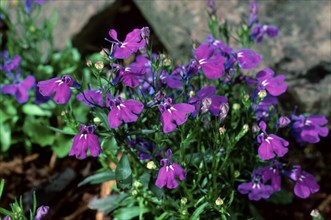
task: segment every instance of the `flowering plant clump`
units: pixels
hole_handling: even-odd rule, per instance
[[[284,177],[292,181],[294,195],[300,198],[306,198],[319,190],[319,185],[313,175],[301,169],[304,165],[292,165],[291,158],[283,159],[293,145],[286,134],[291,134],[299,144],[316,143],[323,137],[328,136],[327,119],[323,116],[310,115],[282,114],[277,98],[287,91],[286,77],[269,68],[260,68],[263,57],[256,51],[250,48],[254,43],[261,43],[265,35],[272,39],[278,35],[278,29],[273,26],[260,23],[257,18],[258,6],[253,0],[250,5],[250,14],[248,23],[242,25],[238,31],[239,45],[232,43],[227,22],[220,24],[217,19],[214,1],[208,1],[210,19],[209,24],[211,34],[192,51],[189,62],[183,65],[176,65],[167,55],[153,53],[149,40],[149,27],[136,28],[127,34],[124,40],[118,39],[116,30],[111,29],[105,39],[110,44],[101,53],[88,58],[88,74],[75,74],[62,71],[46,79],[35,80],[31,75],[21,79],[18,68],[19,56],[5,52],[1,55],[7,61],[0,68],[13,81],[1,86],[1,93],[13,95],[19,103],[26,102],[29,97],[28,92],[34,85],[40,97],[48,102],[56,102],[58,108],[69,105],[63,113],[64,123],[55,127],[47,126],[61,133],[74,134],[69,155],[83,160],[89,156],[97,157],[103,166],[101,171],[83,181],[80,185],[90,183],[100,183],[110,180],[116,180],[115,194],[105,198],[92,200],[89,208],[98,209],[119,219],[143,218],[176,219],[222,218],[239,217],[244,216],[242,206],[248,194],[248,200],[256,201],[269,198],[283,191]],[[84,121],[77,120],[79,112],[75,112],[74,106],[86,109]],[[109,163],[117,164],[115,169],[109,168]],[[127,57],[134,61],[128,64]]]

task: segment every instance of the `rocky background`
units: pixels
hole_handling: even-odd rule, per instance
[[[191,52],[193,42],[202,42],[208,34],[207,19],[207,13],[204,0],[96,0],[92,1],[82,0],[69,1],[65,0],[49,1],[43,6],[50,16],[53,9],[58,11],[58,23],[55,33],[56,48],[63,48],[69,39],[84,54],[98,51],[108,43],[103,40],[108,36],[108,31],[110,27],[117,29],[119,33],[119,38],[124,37],[126,33],[136,27],[149,26],[152,31],[153,50],[167,52],[175,59],[184,59]],[[270,67],[277,73],[286,75],[289,86],[288,92],[283,98],[289,105],[283,106],[289,110],[293,110],[293,103],[298,103],[299,112],[310,112],[316,114],[325,114],[331,119],[331,1],[327,0],[269,0],[267,1],[258,1],[260,5],[259,17],[262,22],[277,25],[280,29],[280,36],[275,40],[266,39],[254,48],[263,54],[263,63],[259,68]],[[249,1],[235,0],[216,0],[217,11],[219,19],[225,19],[230,23],[236,25],[246,21],[249,13]]]

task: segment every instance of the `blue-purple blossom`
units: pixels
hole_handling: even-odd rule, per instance
[[[64,104],[68,102],[70,98],[72,93],[70,87],[73,87],[78,88],[79,86],[78,84],[74,82],[72,78],[68,75],[64,75],[60,78],[54,78],[47,80],[38,82],[37,86],[39,87],[39,92],[44,96],[52,96],[55,92],[55,96],[53,98],[54,102],[58,104]]]
[[[196,59],[191,59],[188,65],[182,66],[177,67],[170,75],[166,74],[161,74],[161,81],[167,84],[168,87],[176,89],[184,86],[184,83],[187,84],[190,78],[191,78],[197,73],[199,69],[199,65]]]
[[[273,77],[274,73],[271,69],[267,68],[265,68],[257,73],[256,77],[257,81],[257,90],[259,91],[266,90],[273,96],[278,96],[282,94],[286,91],[287,87],[287,83],[284,82],[285,78],[285,76],[283,75],[278,75],[277,77]]]
[[[34,89],[35,94],[35,98],[34,103],[38,105],[45,103],[49,101],[51,97],[47,96],[43,96],[39,91],[39,89],[36,85]]]
[[[267,120],[270,118],[270,114],[269,111],[271,107],[276,105],[278,104],[278,100],[277,97],[272,96],[268,94],[262,101],[258,103],[258,105],[255,104],[254,103],[253,108],[255,111],[255,115],[257,119],[258,120]]]
[[[224,71],[224,64],[226,60],[223,56],[217,53],[215,53],[215,49],[208,44],[201,44],[194,52],[195,55],[197,59],[197,61],[199,65],[202,69],[207,78],[210,79],[221,78]]]
[[[74,140],[72,146],[72,147],[69,153],[69,157],[74,155],[79,159],[85,159],[87,156],[88,149],[93,157],[97,157],[102,151],[99,141],[98,136],[94,134],[96,127],[92,125],[91,126],[87,126],[81,123],[80,128],[80,132],[76,135],[74,136]]]
[[[187,119],[186,114],[192,113],[195,109],[193,105],[187,104],[186,103],[172,104],[172,99],[170,98],[165,98],[164,102],[158,106],[161,113],[161,117],[160,119],[163,126],[163,133],[167,133],[171,132],[175,130],[177,125],[181,125],[185,123]]]
[[[35,215],[34,220],[42,220],[43,218],[44,217],[48,214],[49,210],[49,206],[41,206],[37,209],[36,216]]]
[[[216,9],[215,0],[206,0],[207,7],[208,9],[208,13],[210,17],[212,16],[216,16],[216,11],[217,11]]]
[[[157,179],[155,185],[160,188],[162,188],[165,186],[170,189],[172,189],[178,187],[178,183],[175,178],[179,178],[182,181],[184,181],[186,177],[186,172],[181,166],[176,163],[171,162],[172,152],[169,148],[167,151],[167,158],[163,159],[160,161],[160,165],[162,166],[159,171]]]
[[[138,116],[137,115],[141,113],[143,111],[144,105],[140,101],[132,100],[125,100],[121,97],[119,96],[115,98],[107,97],[107,105],[110,109],[110,111],[108,115],[108,119],[110,127],[111,128],[116,128],[120,126],[123,122],[126,123],[134,122],[138,120]]]
[[[3,61],[0,64],[0,70],[3,70],[5,72],[10,72],[17,68],[18,67],[21,60],[21,57],[18,55],[16,55],[12,58],[14,59],[10,59],[8,50],[3,52],[4,53],[0,53],[0,59]]]
[[[25,0],[25,10],[27,14],[30,14],[31,13],[31,9],[34,3],[36,3],[40,5],[41,5],[47,0]]]
[[[294,194],[299,197],[304,199],[309,197],[310,195],[319,191],[320,187],[317,183],[315,179],[311,174],[306,172],[302,170],[300,165],[294,165],[292,170],[290,172],[286,172],[286,175],[291,179],[296,182],[294,188]]]
[[[121,80],[124,85],[133,88],[139,86],[140,82],[140,81],[147,72],[147,69],[150,68],[150,61],[145,57],[141,55],[136,57],[136,61],[125,67],[118,64],[113,64],[114,68],[115,67],[118,74],[114,81],[115,83]]]
[[[196,93],[196,96],[192,97],[188,100],[188,103],[194,105],[195,107],[195,111],[191,114],[194,118],[201,109],[202,114],[203,113],[210,111],[213,116],[218,116],[221,112],[222,114],[222,118],[224,119],[227,113],[228,109],[226,109],[226,106],[222,105],[222,103],[226,103],[228,102],[227,98],[223,96],[219,96],[215,95],[216,93],[216,87],[212,86],[206,86],[202,88]]]
[[[122,42],[117,39],[117,33],[114,29],[110,29],[109,32],[109,36],[115,41],[111,41],[107,39],[105,39],[113,44],[113,50],[111,56],[118,59],[125,59],[129,57],[132,54],[136,52],[141,48],[145,47],[146,43],[146,39],[145,35],[146,33],[146,29],[135,29],[129,33],[127,35],[124,41]]]
[[[253,0],[251,0],[250,3],[250,12],[248,25],[249,27],[253,25],[254,23],[258,21],[257,15],[258,15],[259,4],[258,4]]]
[[[329,132],[329,128],[325,127],[328,122],[328,121],[325,116],[319,115],[311,115],[307,117],[303,115],[295,116],[297,115],[292,115],[291,118],[293,122],[292,127],[291,125],[292,131],[292,133],[298,143],[317,143],[321,140],[319,136],[326,137]]]
[[[3,94],[8,94],[12,95],[16,97],[17,102],[22,103],[24,103],[28,101],[29,97],[29,90],[33,87],[35,86],[35,78],[32,76],[28,76],[22,81],[16,79],[13,84],[7,85],[5,85],[0,88],[0,92],[5,93]]]
[[[288,152],[288,148],[286,147],[290,144],[287,141],[273,134],[270,134],[270,135],[266,133],[266,123],[262,120],[259,124],[260,129],[261,127],[262,133],[258,135],[257,139],[260,144],[258,151],[259,156],[262,160],[266,160],[273,159],[276,155],[280,157],[282,157]]]
[[[91,107],[95,107],[96,105],[100,106],[104,106],[104,102],[102,93],[101,89],[97,89],[99,90],[84,90],[83,94],[78,94],[76,98],[77,98],[77,100],[81,101],[85,104]]]
[[[278,28],[275,26],[263,24],[259,24],[253,27],[250,37],[250,39],[253,41],[257,41],[255,42],[259,43],[264,39],[262,38],[266,35],[270,38],[274,38],[278,36],[278,32],[279,32]]]
[[[256,68],[261,62],[262,58],[261,55],[260,55],[256,53],[252,50],[248,49],[239,49],[236,53],[236,57],[238,64],[241,69],[247,70]]]
[[[151,143],[143,139],[138,138],[136,139],[129,139],[128,142],[130,146],[131,147],[137,149],[137,150],[140,160],[150,160],[154,157],[152,156],[159,156],[160,154],[160,152],[156,152],[156,147],[155,143]]]
[[[248,194],[249,201],[250,200],[259,201],[261,198],[268,199],[274,191],[271,185],[265,185],[260,175],[253,173],[253,176],[251,182],[249,182],[243,183],[238,186],[238,191],[242,194]]]
[[[12,218],[8,215],[6,216],[1,220],[12,220]]]
[[[261,176],[264,183],[266,183],[270,180],[271,181],[271,185],[273,189],[274,192],[280,191],[281,189],[281,179],[280,172],[282,168],[282,163],[280,163],[274,160],[271,165],[259,169],[255,171],[255,172]]]

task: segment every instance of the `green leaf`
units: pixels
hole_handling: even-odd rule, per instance
[[[127,155],[123,153],[123,154],[116,168],[115,175],[116,175],[116,179],[117,187],[121,189],[127,189],[131,188],[132,180],[132,171],[131,169],[129,160]]]
[[[1,150],[2,152],[6,152],[9,148],[11,143],[11,130],[9,125],[1,123],[0,126],[0,134]]]
[[[27,104],[23,105],[23,112],[28,115],[43,116],[51,116],[52,114],[52,112],[47,110],[42,109],[41,107],[33,104]]]
[[[275,203],[273,204],[286,205],[292,203],[292,198],[293,200],[292,194],[287,191],[282,189],[278,192],[273,193],[268,200],[270,202]]]
[[[77,185],[80,186],[87,184],[97,184],[105,182],[111,180],[115,180],[115,173],[110,171],[106,171],[104,172],[95,174],[86,178],[81,182]]]
[[[5,182],[3,178],[0,183],[0,198],[1,198],[4,186],[4,182]]]
[[[203,212],[208,205],[209,205],[208,202],[206,202],[204,203],[197,208],[193,213],[191,217],[191,219],[199,219],[199,217]]]
[[[121,194],[110,195],[109,197],[99,199],[95,199],[90,202],[88,206],[91,209],[96,209],[101,211],[107,214],[111,212],[120,206],[122,201],[129,196],[129,195],[125,193],[121,193]]]
[[[45,125],[49,124],[48,119],[43,118],[37,119],[31,116],[27,117],[26,118],[23,126],[23,130],[25,134],[30,137],[31,142],[38,144],[43,147],[48,145],[52,145],[54,142],[55,138],[55,134],[48,129],[47,130]]]
[[[115,218],[114,219],[122,220],[126,219],[125,220],[133,219],[133,218],[145,213],[149,211],[148,210],[147,208],[143,208],[136,206],[132,207],[129,207],[121,208],[115,211],[113,215],[114,215]]]
[[[250,204],[249,203],[249,207],[250,213],[251,213],[253,218],[255,219],[253,220],[264,220],[264,219],[255,207],[254,205]]]
[[[71,135],[75,135],[78,133],[74,131],[69,127],[64,127],[63,130],[47,125],[44,126],[51,130],[62,134]]]
[[[55,140],[51,147],[52,151],[60,158],[62,158],[68,155],[70,151],[72,144],[72,137],[70,137],[63,135],[58,135]]]
[[[95,108],[95,111],[96,115],[101,121],[104,126],[107,130],[111,130],[109,124],[108,120],[108,116],[106,114],[103,110],[99,108]]]

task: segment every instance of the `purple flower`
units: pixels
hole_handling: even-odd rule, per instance
[[[280,171],[282,168],[282,164],[274,160],[270,166],[264,167],[255,171],[255,172],[261,176],[264,183],[267,183],[267,181],[271,180],[271,185],[273,189],[274,192],[280,191],[281,189],[281,180]]]
[[[277,27],[270,25],[266,25],[258,24],[253,28],[251,33],[250,38],[253,42],[255,39],[257,43],[260,43],[262,41],[265,34],[270,38],[274,38],[278,36],[278,33],[279,31]]]
[[[36,85],[34,90],[35,94],[35,98],[34,103],[38,105],[45,103],[49,101],[51,97],[45,96],[43,96],[39,91],[39,89]]]
[[[165,83],[169,87],[175,89],[183,87],[182,77],[181,77],[183,69],[182,67],[178,67],[169,75],[165,72],[167,71],[163,71],[160,76],[161,81]]]
[[[299,197],[304,199],[305,198],[309,197],[310,195],[319,191],[320,187],[317,183],[315,179],[311,174],[301,170],[301,166],[299,165],[294,165],[292,170],[290,172],[286,172],[286,175],[291,179],[296,182],[294,188],[294,194]]]
[[[200,110],[200,108],[202,112],[203,113],[209,111],[210,111],[213,116],[218,116],[221,112],[224,119],[227,113],[226,108],[226,106],[222,105],[228,102],[227,98],[223,96],[219,96],[215,95],[216,93],[216,87],[212,86],[205,86],[198,91],[195,97],[190,98],[187,103],[194,105],[195,107],[195,111],[191,114],[194,118]],[[201,104],[202,104],[202,108],[201,108]]]
[[[37,210],[36,217],[35,215],[34,220],[42,220],[44,216],[45,217],[46,216],[49,210],[49,206],[40,206]]]
[[[100,106],[104,106],[103,96],[102,93],[101,89],[97,89],[99,90],[86,90],[82,93],[84,94],[78,94],[76,98],[78,98],[76,99],[83,102],[87,105],[91,107],[93,107],[96,105]]]
[[[0,53],[0,59],[3,61],[0,64],[0,70],[2,70],[6,72],[10,72],[18,67],[19,64],[21,60],[21,57],[19,55],[15,55],[13,59],[11,59],[10,60],[8,51],[4,51],[3,53]]]
[[[35,79],[33,76],[29,76],[24,80],[22,81],[14,80],[14,83],[9,85],[5,85],[1,87],[0,91],[5,94],[15,95],[17,102],[22,103],[24,103],[28,101],[29,97],[29,91],[35,84]]]
[[[212,16],[216,16],[216,9],[215,0],[206,0],[206,2],[208,9],[208,13],[210,17]]]
[[[107,40],[113,44],[113,49],[112,56],[115,58],[120,59],[124,59],[128,58],[131,54],[136,52],[141,48],[145,47],[146,43],[145,39],[146,31],[145,29],[134,29],[132,32],[128,33],[124,41],[122,42],[117,39],[117,33],[114,29],[110,29],[109,31],[109,35],[114,41]]]
[[[319,115],[313,115],[306,117],[304,115],[300,115],[298,116],[292,115],[291,118],[294,123],[291,127],[292,129],[292,133],[296,139],[298,143],[318,143],[320,140],[319,136],[325,137],[328,135],[329,131],[327,127],[323,127],[328,123],[328,121],[325,116]]]
[[[76,156],[76,158],[80,159],[84,159],[88,156],[86,154],[89,149],[91,154],[91,155],[95,157],[97,157],[102,151],[99,141],[98,136],[95,135],[94,132],[96,128],[95,126],[87,126],[83,124],[80,125],[80,130],[79,134],[75,135],[71,150],[70,149],[69,156],[77,155]]]
[[[155,185],[160,188],[162,188],[165,186],[170,189],[172,189],[178,187],[178,183],[175,178],[179,178],[182,181],[184,181],[186,177],[186,171],[179,165],[175,163],[171,162],[172,152],[169,148],[167,151],[167,158],[160,161],[161,168],[159,171],[157,179]]]
[[[248,49],[241,49],[237,51],[236,56],[238,63],[240,68],[246,70],[256,68],[260,63],[262,59],[261,55],[260,55],[256,53],[252,50]]]
[[[138,116],[137,115],[141,113],[143,111],[144,105],[140,101],[132,100],[124,100],[120,97],[119,96],[115,98],[113,98],[107,97],[107,106],[110,107],[110,111],[108,115],[108,119],[110,127],[111,128],[116,128],[120,126],[123,122],[126,123],[134,122],[138,120]]]
[[[146,73],[148,68],[150,68],[150,61],[145,57],[141,55],[137,57],[136,62],[132,63],[126,67],[117,64],[113,64],[116,68],[119,74],[118,75],[114,81],[116,82],[120,80],[122,80],[123,84],[132,88],[138,87],[142,78]]]
[[[75,88],[79,87],[78,84],[74,82],[72,78],[68,75],[64,75],[60,78],[54,78],[44,81],[42,81],[38,82],[37,86],[39,87],[39,92],[44,96],[51,96],[55,93],[56,93],[53,99],[57,104],[64,104],[68,102],[71,96],[71,91],[70,87],[75,87]]]
[[[163,131],[164,133],[168,133],[173,131],[176,129],[176,125],[181,125],[185,123],[187,119],[186,114],[194,112],[195,108],[192,105],[184,103],[176,104],[172,104],[172,99],[170,98],[166,98],[163,103],[159,105],[159,109],[161,112],[161,117],[160,119],[163,126]]]
[[[8,215],[4,217],[3,220],[12,220],[12,218]]]
[[[250,3],[250,13],[248,25],[249,27],[258,20],[257,15],[258,14],[259,4],[258,4],[253,0],[251,0]]]
[[[259,157],[263,160],[267,160],[271,159],[275,157],[275,154],[280,157],[283,157],[288,151],[287,147],[289,143],[285,140],[273,134],[268,135],[266,132],[266,124],[263,120],[259,123],[260,129],[261,127],[262,132],[257,138],[260,145],[258,151]]]
[[[277,97],[271,96],[272,95],[268,95],[257,105],[253,105],[253,109],[255,109],[255,113],[257,120],[268,120],[270,116],[269,113],[269,111],[270,107],[278,104],[278,100]]]
[[[221,78],[224,71],[224,64],[226,60],[222,55],[215,53],[215,49],[207,44],[201,44],[194,52],[197,59],[198,63],[202,69],[207,78],[210,79]]]
[[[129,143],[130,147],[137,149],[137,150],[140,160],[150,160],[153,158],[153,154],[155,156],[159,156],[160,154],[160,152],[156,152],[156,145],[153,143],[149,143],[148,141],[138,138],[133,140],[129,139]]]
[[[251,182],[249,182],[243,183],[238,186],[238,191],[242,194],[248,194],[249,199],[252,200],[257,201],[261,199],[261,198],[268,199],[273,192],[274,192],[272,187],[268,185],[264,185],[261,176],[254,173],[253,172],[253,177]]]
[[[40,5],[41,5],[47,0],[25,0],[25,10],[27,14],[30,14],[31,13],[31,9],[33,4],[36,3]]]
[[[287,83],[284,82],[285,78],[285,76],[283,75],[278,75],[277,77],[273,77],[274,73],[271,69],[267,68],[265,68],[257,73],[256,77],[257,81],[257,87],[258,91],[265,90],[266,90],[273,96],[278,96],[285,92],[287,88]]]
[[[286,116],[281,116],[278,121],[278,126],[279,128],[283,128],[287,126],[287,125],[291,123],[291,120]]]

